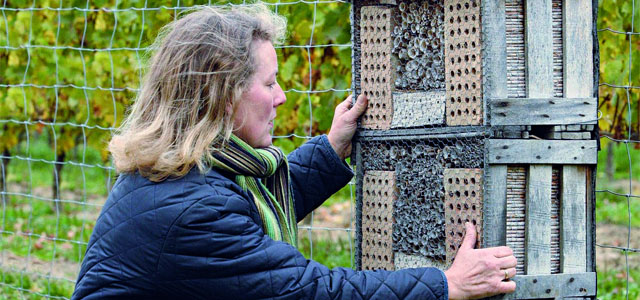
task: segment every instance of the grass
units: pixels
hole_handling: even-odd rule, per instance
[[[355,251],[355,245],[349,243],[348,236],[345,234],[339,237],[328,237],[332,234],[328,233],[323,237],[319,238],[315,236],[310,240],[306,230],[300,231],[300,233],[298,248],[303,255],[308,259],[312,259],[330,268],[339,267],[345,267],[350,268],[354,267],[352,264],[352,251]]]
[[[597,276],[598,299],[604,300],[615,299],[625,299],[626,297],[627,282],[626,277],[626,271],[616,270],[611,270],[607,271],[598,271]],[[638,283],[640,280],[640,269],[636,268],[634,269],[630,269],[629,280],[629,295],[628,299],[640,299],[640,284]]]
[[[598,160],[599,164],[598,168],[596,184],[596,190],[607,191],[614,192],[600,192],[596,193],[596,221],[599,223],[606,223],[624,225],[629,224],[629,214],[631,215],[630,226],[640,227],[640,218],[635,218],[632,216],[640,216],[640,197],[632,197],[620,196],[613,193],[625,195],[629,194],[633,195],[640,196],[640,149],[635,149],[633,144],[617,143],[612,142],[606,139],[602,139],[602,150],[598,154]],[[613,153],[612,168],[613,174],[606,174],[607,164],[607,149],[610,143]],[[632,183],[632,190],[629,189],[630,180]]]
[[[33,300],[46,298],[51,299],[55,299],[70,298],[74,288],[74,283],[64,280],[43,276],[39,276],[16,271],[2,271],[0,279],[0,294],[4,297],[1,299],[29,299]]]

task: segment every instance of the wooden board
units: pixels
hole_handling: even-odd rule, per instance
[[[593,45],[592,32],[593,28],[592,5],[592,0],[573,0],[564,2],[564,17],[563,21],[564,41],[564,93],[565,97],[588,97],[592,95],[593,91]],[[597,109],[593,108],[593,113],[596,113]]]
[[[551,270],[551,192],[552,169],[551,165],[530,165],[527,179],[526,218],[525,247],[525,271],[527,275],[545,274],[549,274]]]
[[[527,97],[532,98],[549,98],[553,97],[553,51],[552,28],[552,0],[526,0],[525,7],[525,47],[527,72],[526,76],[527,92]]]
[[[505,37],[506,33],[505,16],[505,1],[495,0],[486,0],[481,2],[483,53],[482,51],[483,89],[483,99],[499,98],[503,98],[507,97],[507,65],[506,38],[494,38],[497,37]],[[487,109],[485,106],[484,112],[486,115]],[[484,106],[488,105],[486,99]],[[485,116],[485,124],[488,118]]]
[[[491,164],[597,164],[597,141],[593,140],[527,140],[505,139],[491,139],[486,142],[484,150],[488,153],[487,162]]]
[[[561,271],[564,273],[586,272],[586,194],[586,174],[587,168],[583,166],[563,166],[562,177],[562,203],[561,220],[562,224],[561,243]]]
[[[597,120],[597,98],[591,98],[516,98],[504,99],[490,99],[491,125],[554,125],[577,124],[596,124]]]
[[[507,189],[506,185],[507,181],[507,165],[495,165],[487,167],[485,176],[486,184],[483,211],[483,227],[492,229],[483,231],[484,243],[485,247],[493,247],[506,245],[506,195]]]
[[[491,299],[566,299],[575,299],[572,297],[587,297],[596,295],[596,272],[588,272],[586,273],[565,274],[543,275],[518,275],[512,279],[516,284],[516,291],[513,293],[499,296]]]

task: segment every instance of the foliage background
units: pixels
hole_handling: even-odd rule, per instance
[[[162,26],[195,4],[229,5],[245,1],[205,1],[183,0],[165,1],[99,0],[93,1],[5,0],[0,8],[0,124],[0,182],[2,211],[0,229],[0,294],[9,298],[69,297],[95,220],[114,178],[106,146],[113,130],[118,127],[140,84],[149,47]],[[640,227],[638,197],[640,190],[639,95],[640,66],[638,25],[640,9],[630,0],[609,0],[600,4],[598,21],[601,62],[600,69],[600,129],[602,150],[599,154],[597,218],[599,228],[613,226],[629,233],[637,233]],[[286,91],[288,101],[279,108],[275,126],[275,144],[288,152],[304,142],[307,138],[328,132],[335,106],[347,96],[351,82],[351,62],[349,4],[342,1],[272,1],[273,8],[288,18],[289,39],[277,51],[280,63],[279,82]],[[330,266],[351,266],[353,251],[352,229],[353,203],[351,187],[347,186],[303,224],[300,245],[304,254]],[[637,253],[629,252],[623,258],[632,263],[617,261],[598,264],[599,298],[610,299],[623,295],[630,288],[629,298],[639,298]],[[630,247],[629,239],[610,241],[613,245]],[[618,258],[624,253],[616,249]]]

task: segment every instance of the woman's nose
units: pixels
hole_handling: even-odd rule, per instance
[[[276,107],[286,102],[286,96],[279,84],[277,84],[277,88],[275,92],[274,103],[274,107]]]

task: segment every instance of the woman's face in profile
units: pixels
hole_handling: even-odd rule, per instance
[[[247,90],[243,93],[238,105],[234,121],[234,134],[255,148],[259,148],[266,147],[272,144],[271,131],[273,127],[273,121],[276,116],[276,107],[284,103],[286,99],[284,92],[276,80],[278,69],[276,52],[271,42],[262,40],[254,41],[253,48],[253,53],[256,64],[256,71]]]

